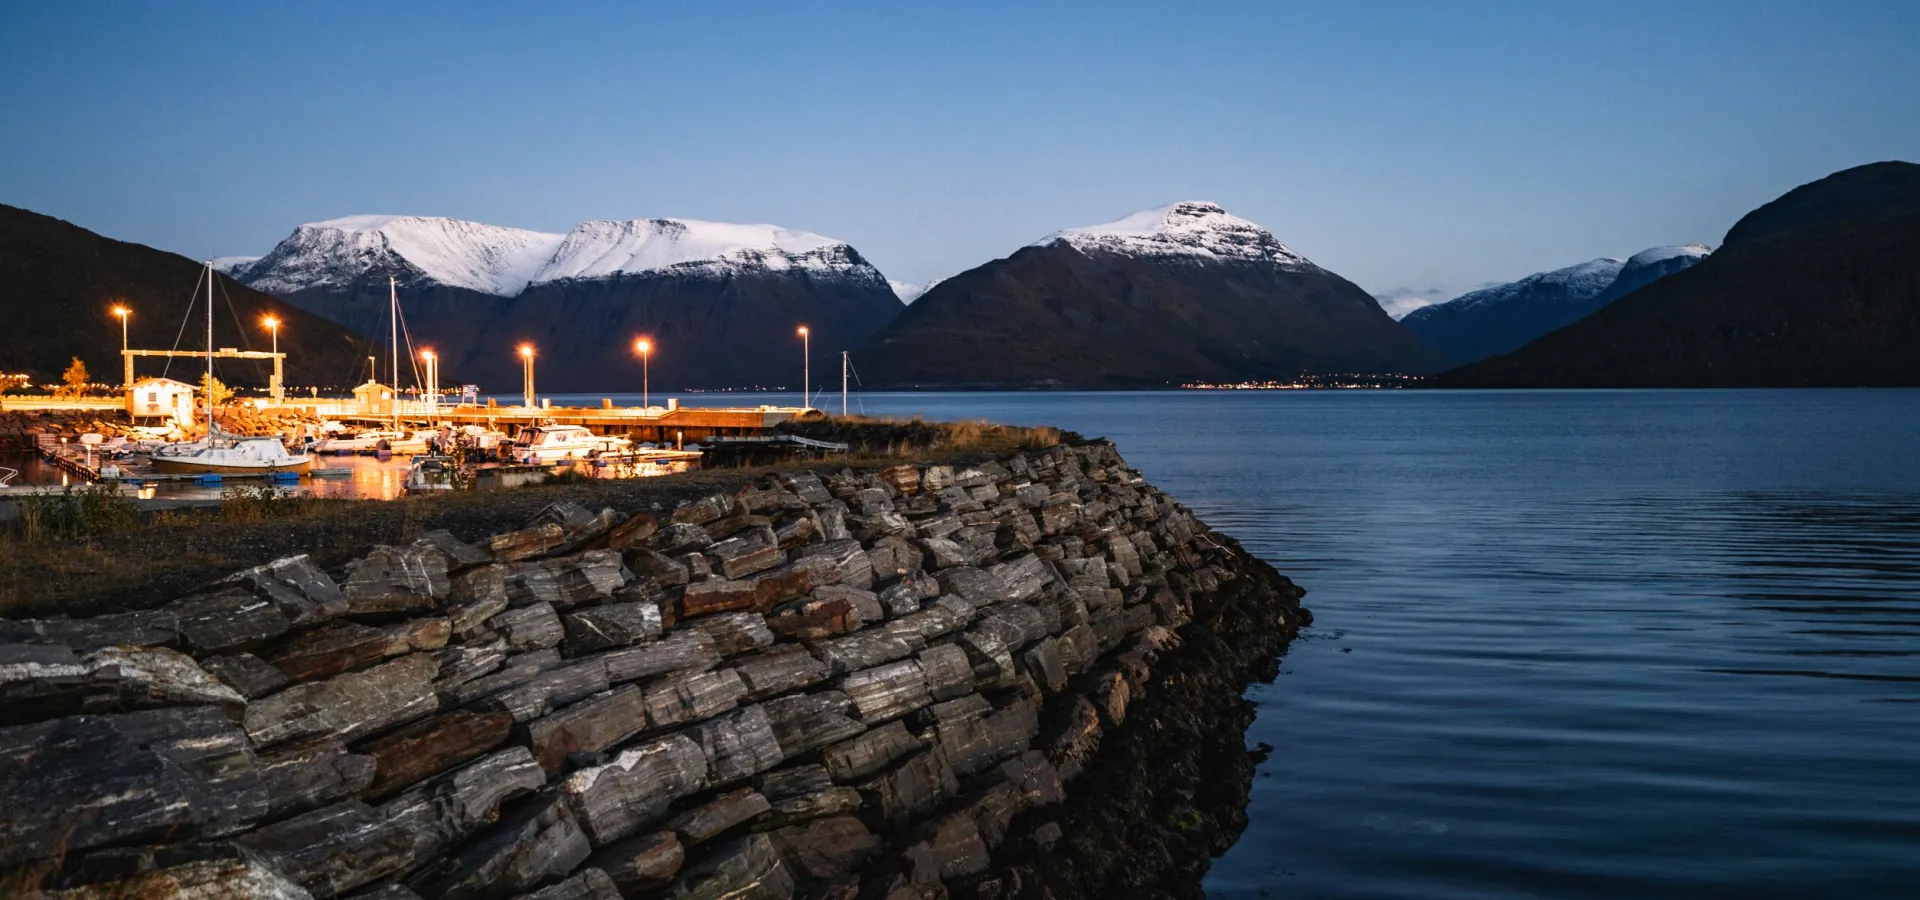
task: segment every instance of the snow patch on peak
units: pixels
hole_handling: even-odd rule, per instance
[[[1703,258],[1711,254],[1712,250],[1704,244],[1687,244],[1650,248],[1634,255],[1626,262],[1630,266],[1646,266],[1678,258]]]
[[[741,225],[682,219],[652,219],[584,222],[561,235],[438,217],[383,215],[356,215],[301,225],[269,253],[243,270],[248,284],[264,291],[283,292],[350,284],[369,274],[398,276],[404,284],[435,283],[506,297],[515,296],[533,284],[572,279],[602,278],[694,266],[723,271],[747,267],[774,270],[799,270],[879,276],[845,243],[815,234],[767,225]]]
[[[1517,281],[1472,292],[1448,302],[1430,308],[1437,311],[1444,308],[1454,310],[1500,307],[1512,302],[1579,304],[1598,296],[1612,284],[1625,265],[1620,259],[1599,258],[1560,269],[1532,274]],[[1416,310],[1412,315],[1427,315]]]
[[[931,287],[932,283],[922,286],[889,279],[888,285],[903,304],[910,304],[920,297]]]
[[[217,257],[209,261],[214,269],[227,274],[236,276],[242,273],[252,264],[262,258],[258,256],[227,256],[223,257]]]
[[[1616,276],[1625,263],[1621,260],[1608,257],[1603,257],[1577,264],[1561,269],[1537,274],[1529,277],[1557,281],[1574,281],[1599,276],[1610,278]]]
[[[712,266],[751,264],[774,270],[851,268],[853,256],[844,242],[807,232],[760,224],[745,225],[684,219],[645,219],[621,221],[591,221],[575,226],[554,251],[550,260],[532,280],[536,283],[578,278],[600,278],[654,271],[693,264]]]
[[[1230,260],[1257,260],[1286,265],[1312,265],[1307,259],[1282,245],[1270,232],[1253,222],[1229,214],[1215,202],[1185,201],[1136,212],[1109,223],[1060,231],[1034,244],[1040,246],[1063,243],[1082,250],[1095,249],[1131,255],[1168,256],[1179,255]]]
[[[438,217],[361,215],[304,224],[248,270],[249,284],[266,291],[291,291],[349,281],[371,272],[386,272],[411,281],[423,276],[441,284],[509,297],[521,291],[545,263],[564,236]]]

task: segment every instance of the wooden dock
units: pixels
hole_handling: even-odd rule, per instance
[[[519,426],[540,423],[583,426],[600,435],[632,436],[634,440],[673,445],[706,441],[715,437],[743,437],[764,435],[777,425],[792,421],[825,417],[820,410],[791,407],[616,407],[604,401],[601,407],[441,406],[430,412],[424,402],[401,402],[398,417],[402,423],[423,427],[430,419],[459,425],[479,425],[511,433]],[[344,422],[377,425],[391,423],[395,413],[386,410],[360,411],[349,408],[352,404],[303,404],[291,399],[281,406]]]

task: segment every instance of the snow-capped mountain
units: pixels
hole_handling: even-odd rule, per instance
[[[1140,211],[1108,223],[1059,231],[1033,244],[1039,246],[1063,244],[1085,251],[1103,251],[1134,256],[1191,257],[1209,260],[1255,261],[1286,266],[1312,265],[1307,259],[1281,244],[1269,231],[1252,222],[1229,214],[1215,202],[1188,201]]]
[[[1612,284],[1595,298],[1594,305],[1596,309],[1607,305],[1660,279],[1692,267],[1705,259],[1712,251],[1703,244],[1691,244],[1650,248],[1629,258]]]
[[[844,273],[865,266],[844,242],[803,231],[794,231],[769,225],[740,225],[680,219],[585,222],[574,226],[531,280],[535,283],[576,278],[605,278],[693,266],[721,268],[759,267],[773,272],[799,267],[819,273]]]
[[[1103,225],[1068,229],[930,287],[856,357],[870,383],[897,385],[1061,385],[1095,387],[1162,386],[1189,382],[1283,379],[1303,373],[1428,372],[1438,361],[1361,289],[1284,246],[1269,231],[1210,202],[1181,202],[1139,212]]]
[[[1567,326],[1637,289],[1698,262],[1711,251],[1701,245],[1680,245],[1647,249],[1625,261],[1609,258],[1595,259],[1561,269],[1530,275],[1517,281],[1472,292],[1450,301],[1416,309],[1400,321],[1457,365],[1512,351],[1543,334]]]
[[[216,270],[237,278],[252,264],[262,258],[257,256],[225,256],[213,258],[209,261]]]
[[[633,337],[653,334],[660,349],[651,361],[655,383],[680,387],[737,387],[794,382],[765,352],[722,352],[745,341],[784,342],[797,323],[808,323],[815,337],[848,348],[866,339],[902,307],[884,277],[847,243],[819,235],[772,226],[669,219],[583,222],[562,235],[438,217],[353,216],[302,225],[265,256],[234,271],[239,280],[371,335],[387,331],[387,278],[394,276],[415,339],[434,343],[452,376],[509,386],[515,380],[510,349],[522,340],[535,341],[545,360],[541,384],[558,389],[606,389],[624,383]]]
[[[655,219],[583,222],[561,235],[445,218],[409,216],[354,216],[303,225],[266,255],[247,267],[246,279],[261,289],[292,292],[349,281],[370,273],[393,274],[412,285],[424,281],[505,297],[516,296],[530,285],[567,279],[619,277],[686,267],[783,269],[804,268],[822,273],[851,272],[866,266],[845,243],[815,234],[767,225],[743,225],[682,219]]]
[[[1577,323],[1543,336],[1516,351],[1439,375],[1437,386],[1513,388],[1696,388],[1920,386],[1920,315],[1916,315],[1915,260],[1920,259],[1920,164],[1885,162],[1852,168],[1795,188],[1741,217],[1709,257],[1699,247],[1663,248],[1637,258],[1656,267],[1692,260],[1699,264],[1645,285]]]
[[[499,296],[514,296],[536,277],[565,236],[438,217],[363,215],[303,224],[240,276],[253,287],[271,292],[294,292],[348,284],[369,274],[392,275],[409,285],[432,283]]]
[[[932,283],[922,286],[895,280],[889,280],[890,287],[903,304],[910,304],[924,293],[931,287]]]
[[[1443,311],[1492,310],[1520,303],[1531,305],[1546,303],[1568,306],[1576,306],[1599,295],[1615,280],[1625,264],[1620,259],[1600,258],[1556,270],[1532,274],[1517,281],[1471,292],[1446,303],[1426,308],[1430,311],[1424,317],[1418,309],[1409,318],[1416,316],[1427,318]]]

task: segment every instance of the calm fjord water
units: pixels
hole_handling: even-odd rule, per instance
[[[1206,887],[1216,897],[1920,897],[1920,391],[1821,391],[1451,393],[1448,392],[865,395],[865,411],[1053,424],[1111,438],[1150,479],[1309,589],[1317,625],[1288,652],[1280,679],[1253,692],[1260,714],[1247,739],[1273,746],[1252,794],[1249,830],[1215,867]]]

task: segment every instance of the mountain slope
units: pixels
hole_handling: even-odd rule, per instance
[[[1688,269],[1705,259],[1712,251],[1704,245],[1692,244],[1651,248],[1634,255],[1627,260],[1612,283],[1593,300],[1592,306],[1596,309],[1608,305],[1629,294],[1665,277]]]
[[[768,225],[741,225],[674,219],[584,222],[562,235],[429,217],[355,216],[302,226],[265,257],[242,270],[244,280],[316,312],[378,335],[388,328],[388,277],[393,276],[414,340],[443,354],[449,374],[499,391],[518,386],[521,368],[514,349],[524,341],[537,347],[537,386],[544,391],[639,390],[641,372],[631,346],[642,334],[655,339],[651,373],[659,389],[797,384],[795,327],[805,322],[825,348],[855,347],[902,308],[886,279],[844,241]]]
[[[130,307],[129,343],[136,348],[169,349],[180,339],[180,350],[203,348],[204,285],[195,297],[195,286],[203,275],[202,263],[141,245],[113,240],[55,218],[0,204],[0,322],[0,370],[30,372],[37,381],[56,381],[73,356],[81,357],[96,381],[118,384],[121,372],[119,323],[108,311],[116,302]],[[288,354],[286,377],[288,386],[347,386],[361,381],[372,346],[364,339],[331,322],[218,275],[215,322],[215,346],[268,350],[271,336],[258,323],[269,313],[281,320],[279,347]],[[218,377],[238,386],[266,386],[271,369],[266,362],[220,360],[215,364]],[[189,358],[173,359],[171,376],[193,382],[205,363]],[[166,362],[144,358],[137,365],[138,375],[159,374]],[[194,316],[179,337],[191,303]]]
[[[1512,353],[1443,373],[1429,382],[1434,387],[1714,387],[1920,385],[1920,257],[1920,215],[1792,229],[1769,238],[1729,244],[1689,270],[1658,281],[1568,327],[1546,335]]]
[[[1722,247],[1730,247],[1759,241],[1801,229],[1844,223],[1920,214],[1920,164],[1889,160],[1848,169],[1796,188],[1743,216],[1727,233]]]
[[[890,287],[903,304],[910,304],[929,289],[933,284],[919,285],[893,280],[889,280]]]
[[[1617,278],[1625,265],[1617,259],[1601,258],[1554,271],[1536,273],[1518,281],[1472,292],[1455,299],[1414,310],[1399,321],[1428,345],[1456,364],[1510,351],[1539,335],[1573,322],[1599,307],[1596,301]]]
[[[1288,249],[1265,230],[1210,203],[1187,202],[1138,213],[1107,225],[1063,231],[1003,258],[936,283],[854,358],[868,384],[1143,387],[1191,382],[1280,379],[1303,373],[1402,372],[1427,370],[1435,359],[1358,287]]]

